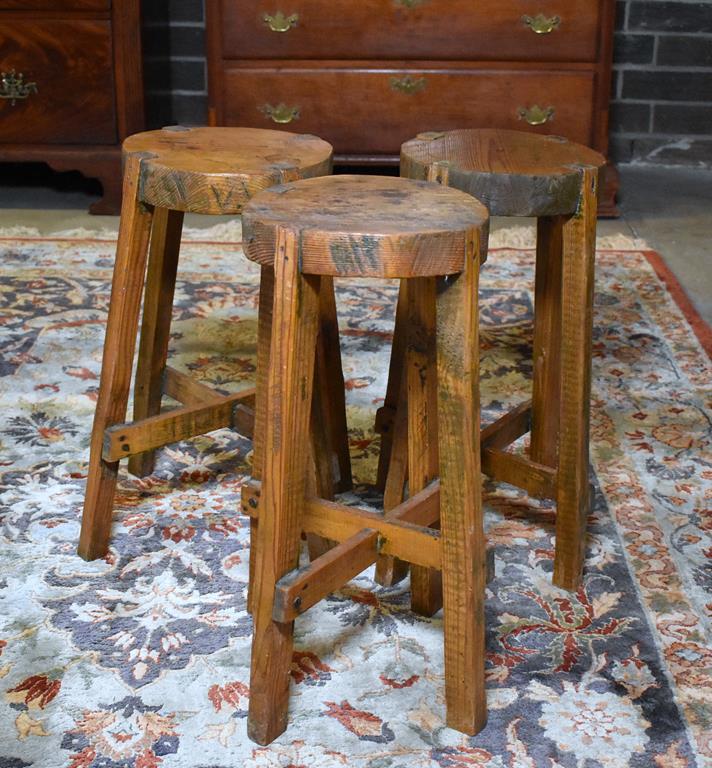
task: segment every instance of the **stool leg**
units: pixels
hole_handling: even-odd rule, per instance
[[[441,490],[441,525],[447,725],[472,736],[484,727],[487,716],[484,678],[485,660],[485,629],[484,602],[486,579],[486,555],[481,494],[478,318],[479,234],[475,231],[467,250],[465,270],[459,275],[438,280],[437,321],[438,417]]]
[[[268,381],[267,419],[260,513],[253,643],[252,648],[248,736],[259,744],[267,745],[286,729],[290,671],[293,643],[293,622],[281,623],[272,619],[276,581],[297,566],[308,463],[307,439],[311,409],[314,362],[318,322],[319,277],[303,276],[299,271],[296,235],[288,230],[280,230],[277,237],[271,354]]]
[[[388,512],[403,501],[406,481],[408,477],[408,413],[407,398],[408,386],[405,365],[408,319],[408,289],[410,281],[405,279],[400,281],[386,395],[383,408],[389,419],[388,430],[382,431],[376,487],[382,490],[384,495],[384,511]],[[400,582],[408,575],[410,564],[393,556],[379,555],[376,562],[375,582],[388,588]]]
[[[319,331],[312,414],[312,445],[315,492],[319,497],[331,499],[334,492],[332,456],[338,465],[342,479],[335,490],[347,490],[351,485],[351,472],[345,406],[345,391],[340,352],[333,281],[332,277],[321,277],[319,316]],[[260,480],[264,461],[264,451],[266,394],[266,375],[269,367],[274,273],[271,267],[262,267],[260,287],[257,353],[257,391],[255,409],[255,427],[253,441],[253,477]],[[248,586],[247,609],[252,614],[257,556],[257,539],[258,519],[250,518],[250,576]],[[334,543],[313,534],[308,534],[309,553],[312,560],[329,550]]]
[[[274,288],[274,271],[272,266],[263,266],[261,270],[257,340],[257,356],[255,416],[253,439],[252,477],[257,480],[261,480],[265,461],[266,440],[268,376],[270,361]],[[258,518],[251,517],[250,523],[249,580],[248,584],[247,609],[250,614],[254,613],[255,581],[257,569],[258,541]]]
[[[555,559],[553,580],[556,585],[574,591],[580,583],[585,549],[586,523],[590,505],[589,484],[589,434],[596,222],[597,208],[597,169],[587,167],[582,169],[582,191],[578,212],[563,225],[562,343],[561,348],[561,405],[558,474]]]
[[[543,217],[537,221],[537,243],[535,285],[535,309],[534,326],[532,419],[530,455],[533,461],[553,467],[557,466],[560,407],[561,376],[560,371],[561,321],[562,242],[563,217]]]
[[[135,422],[160,413],[164,377],[170,336],[170,328],[184,212],[160,208],[154,212],[143,306],[143,315],[134,390],[133,417]],[[155,463],[155,450],[130,456],[128,463],[129,473],[143,478],[153,472]]]
[[[317,352],[318,377],[314,385],[319,387],[319,398],[322,404],[322,419],[327,433],[329,452],[334,458],[339,476],[334,489],[337,493],[352,489],[352,480],[345,398],[345,388],[340,346],[338,321],[335,297],[333,278],[325,276],[321,278],[319,312],[319,332]]]
[[[407,290],[407,284],[405,280],[401,280],[396,310],[393,338],[386,394],[383,407],[390,419],[390,426],[386,431],[382,432],[376,483],[378,489],[385,492],[388,474],[390,470],[392,446],[395,439],[395,421],[397,417],[397,409],[400,403],[401,383],[403,376],[407,324],[406,320],[407,304],[406,294]]]
[[[332,278],[324,275],[321,279],[319,307],[319,328],[317,342],[311,417],[310,421],[311,469],[307,480],[309,493],[328,500],[333,500],[335,492],[351,488],[351,472],[345,409],[345,388],[340,353],[338,324]],[[337,543],[313,533],[306,533],[310,561],[314,561],[327,552]],[[341,477],[345,473],[346,488],[342,486]]]
[[[407,378],[404,371],[399,371],[398,376],[400,394],[397,400],[397,409],[394,409],[394,418],[390,429],[389,459],[384,492],[384,513],[390,511],[403,501],[405,493],[405,485],[408,475],[408,417],[407,394]],[[375,579],[376,583],[388,587],[398,584],[408,575],[410,564],[393,556],[387,555],[379,555],[376,562]],[[401,283],[401,297],[405,296],[405,279]],[[405,347],[403,349],[401,364],[405,354]],[[406,327],[404,320],[403,335]]]
[[[152,214],[140,201],[138,195],[141,157],[133,156],[128,158],[125,170],[121,219],[105,339],[99,392],[90,445],[90,457],[78,553],[87,561],[104,556],[108,548],[112,512],[119,462],[105,462],[102,458],[104,432],[107,427],[125,421],[142,291],[143,287]]]
[[[406,355],[408,445],[408,490],[411,497],[425,487],[439,475],[438,455],[436,344],[436,286],[434,278],[409,280],[407,293],[408,317],[408,335]],[[442,582],[440,570],[411,565],[411,607],[414,612],[426,616],[433,616],[442,606]]]

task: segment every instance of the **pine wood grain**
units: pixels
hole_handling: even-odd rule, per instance
[[[243,215],[243,233],[246,256],[261,264],[273,263],[276,231],[280,223],[291,220],[300,222],[300,243],[302,267],[304,273],[348,277],[421,277],[455,273],[461,270],[465,245],[463,233],[471,226],[481,226],[487,214],[480,204],[454,190],[408,179],[390,177],[338,175],[280,185],[267,190],[246,205]]]
[[[105,430],[102,456],[105,461],[110,462],[137,455],[142,455],[159,447],[178,442],[219,429],[230,427],[246,437],[252,437],[254,426],[254,414],[251,409],[244,407],[244,403],[253,401],[255,389],[250,388],[242,392],[209,400],[201,405],[192,405],[168,410],[160,414],[130,423],[113,425]]]
[[[184,213],[160,208],[154,211],[147,271],[144,291],[143,310],[137,367],[134,381],[133,416],[134,422],[160,413],[163,391],[163,383],[169,344],[171,319]],[[139,477],[145,477],[153,472],[155,461],[155,452],[140,453],[130,456],[128,467],[130,473]]]
[[[219,400],[222,396],[220,392],[201,383],[193,377],[167,365],[164,373],[163,394],[185,405],[197,405],[204,404],[212,400]],[[246,402],[249,406],[254,408],[254,402]]]
[[[487,717],[484,671],[485,647],[484,601],[486,578],[486,554],[481,497],[478,316],[478,292],[480,245],[480,231],[474,230],[470,235],[463,272],[459,275],[438,280],[437,327],[438,407],[443,601],[445,657],[445,684],[448,726],[472,735],[484,727]]]
[[[532,420],[530,455],[535,462],[553,467],[557,467],[561,387],[560,354],[561,348],[562,284],[562,249],[563,217],[538,218],[535,281],[535,304],[533,349]]]
[[[523,425],[515,421],[504,425],[500,435],[492,438],[482,453],[482,469],[495,478],[518,486],[537,497],[557,499],[557,529],[553,583],[574,590],[581,580],[587,513],[591,502],[588,481],[588,447],[593,285],[597,199],[597,177],[605,164],[604,158],[592,150],[557,137],[542,137],[516,132],[471,129],[423,134],[402,145],[402,174],[415,178],[432,178],[439,166],[448,169],[439,181],[475,195],[486,202],[495,216],[538,215],[535,307],[533,400],[531,410],[532,434],[530,458],[502,451],[506,434]]]
[[[556,531],[556,547],[553,579],[555,584],[573,591],[580,584],[585,546],[587,517],[590,506],[589,479],[589,440],[594,281],[595,277],[595,248],[598,178],[597,167],[581,167],[580,171],[581,197],[577,212],[563,224],[562,322],[561,373],[562,377]]]
[[[395,414],[398,407],[405,349],[405,336],[407,306],[405,297],[406,281],[401,281],[394,320],[394,330],[386,392],[383,405],[377,415],[376,430],[380,435],[380,447],[376,482],[376,486],[380,491],[385,491],[386,484],[394,435]]]
[[[124,194],[127,201],[123,208],[94,432],[79,553],[90,559],[105,554],[109,538],[111,510],[119,458],[133,455],[130,470],[143,476],[153,470],[153,448],[227,425],[251,436],[256,418],[241,396],[218,396],[174,371],[165,371],[183,213],[237,213],[253,194],[268,185],[331,171],[331,146],[317,137],[256,129],[190,128],[175,127],[133,135],[124,142],[123,157],[125,164]],[[144,287],[148,231],[153,221],[150,266],[145,288],[144,318],[137,374],[134,424],[124,424],[139,308]],[[186,402],[183,407],[166,414],[159,414],[163,390]]]
[[[326,427],[326,435],[328,442],[328,451],[335,475],[335,492],[344,492],[351,489],[353,483],[352,479],[347,418],[346,413],[345,386],[341,354],[339,327],[333,278],[322,276],[320,289],[319,330],[317,346],[317,386],[321,391],[320,398],[322,405],[321,417]]]
[[[514,408],[495,421],[483,428],[481,432],[481,442],[482,448],[505,448],[523,435],[530,431],[531,425],[531,412],[532,404],[531,400],[527,400]]]
[[[345,176],[280,185],[255,197],[244,209],[246,255],[275,273],[268,384],[264,405],[266,447],[260,454],[262,481],[260,499],[246,490],[242,509],[259,517],[252,605],[255,622],[248,735],[260,744],[269,743],[285,730],[296,596],[292,588],[304,589],[310,604],[380,552],[444,574],[446,685],[449,725],[474,734],[484,723],[484,589],[487,567],[480,496],[477,313],[478,272],[487,237],[487,210],[471,197],[446,187],[390,178]],[[385,516],[306,494],[309,459],[308,426],[316,411],[312,404],[319,312],[318,292],[324,275],[415,277],[407,288],[409,334],[407,374],[401,377],[402,398],[416,401],[412,412],[401,408],[400,423],[413,434],[405,464],[415,473],[411,499],[402,503],[403,482],[393,488],[400,501]],[[304,573],[295,572],[301,531],[347,543],[321,555]],[[433,338],[437,338],[438,394],[435,398]],[[441,472],[438,509],[434,475]],[[434,274],[439,274],[436,323]],[[442,533],[431,528],[441,516]]]
[[[259,296],[257,340],[257,361],[255,411],[255,423],[253,437],[252,466],[252,477],[261,482],[265,461],[267,417],[268,377],[270,362],[274,292],[274,271],[272,266],[263,266],[261,270]],[[249,613],[254,614],[254,602],[257,591],[257,580],[260,570],[257,566],[258,558],[258,519],[253,517],[250,521],[250,538],[249,575],[247,601],[247,609]]]
[[[134,154],[127,162],[124,182],[122,212],[107,323],[99,391],[90,444],[90,457],[78,553],[87,561],[106,555],[110,535],[113,499],[117,480],[119,462],[105,462],[102,458],[104,430],[111,425],[125,420],[139,317],[140,300],[146,265],[152,214],[139,200],[139,184],[143,157]]]
[[[407,325],[408,303],[407,298],[408,280],[401,279],[394,323],[394,330],[386,394],[381,416],[385,426],[381,430],[381,443],[377,473],[376,484],[384,492],[384,509],[387,513],[402,502],[408,473],[408,450],[407,379],[405,375],[404,364],[407,339]],[[390,587],[405,579],[411,566],[404,561],[385,555],[380,555],[376,562],[375,581],[380,585]]]
[[[252,649],[248,733],[251,739],[261,744],[271,743],[286,727],[294,624],[277,622],[272,617],[275,584],[297,565],[302,527],[302,513],[305,497],[308,450],[305,440],[309,433],[315,350],[318,322],[319,278],[304,276],[299,270],[298,238],[295,232],[280,227],[277,239],[270,362],[268,375],[265,443],[260,522],[257,535],[259,556],[257,561],[256,598],[253,603],[254,630]]]
[[[306,566],[291,572],[278,581],[276,586],[273,613],[274,620],[284,623],[293,620],[331,593],[341,588],[344,584],[358,575],[375,560],[379,533],[371,529],[364,529],[338,544]]]
[[[557,497],[557,470],[551,467],[536,463],[527,457],[520,454],[492,448],[483,448],[482,453],[482,471],[494,479],[526,490],[534,498],[552,499]]]
[[[133,135],[123,143],[124,155],[144,152],[152,154],[142,169],[141,190],[142,200],[157,207],[207,214],[239,214],[247,201],[258,192],[273,185],[299,178],[328,174],[331,170],[332,146],[312,135],[252,128],[187,128],[176,126]]]
[[[408,333],[406,355],[408,442],[408,484],[409,496],[422,490],[438,476],[437,370],[436,365],[436,287],[434,279],[421,278],[409,281],[407,296]],[[431,616],[439,610],[442,604],[442,585],[440,572],[413,565],[411,569],[411,609],[420,615]]]
[[[573,213],[578,205],[580,186],[578,166],[585,165],[600,168],[607,162],[603,156],[587,147],[557,136],[545,136],[519,131],[484,129],[463,129],[446,132],[431,132],[406,142],[401,148],[402,174],[415,179],[426,179],[432,163],[445,162],[449,164],[449,186],[468,192],[486,205],[492,215],[511,216],[550,216]]]

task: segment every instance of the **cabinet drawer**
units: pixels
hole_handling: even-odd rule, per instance
[[[527,61],[594,61],[597,55],[600,3],[592,0],[350,0],[341,4],[319,0],[222,0],[223,53],[226,58],[375,59],[429,59]]]
[[[112,50],[110,24],[102,21],[24,20],[3,21],[0,16],[0,68],[4,78],[0,91],[0,141],[19,143],[113,143],[117,141],[112,68]],[[13,71],[24,76],[22,82],[14,90],[6,77]],[[24,98],[21,85],[34,84]]]
[[[377,69],[350,70],[335,68],[230,68],[225,73],[224,124],[263,127],[283,125],[290,130],[316,134],[333,144],[338,154],[399,154],[400,144],[420,132],[470,127],[524,129],[563,136],[587,145],[591,139],[594,73],[538,70],[467,69],[389,70],[383,65]],[[528,121],[537,122],[546,118],[540,125],[529,125]]]
[[[63,11],[67,10],[90,11],[105,11],[111,9],[111,0],[0,0],[0,10],[42,10]]]

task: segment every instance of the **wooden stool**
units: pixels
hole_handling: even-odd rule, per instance
[[[484,595],[486,571],[480,479],[477,285],[481,253],[486,249],[486,210],[472,198],[455,190],[405,179],[370,176],[334,176],[283,185],[259,194],[244,208],[243,221],[246,256],[263,265],[262,280],[273,286],[273,311],[260,307],[260,323],[271,324],[270,347],[268,381],[258,380],[257,409],[265,408],[265,444],[261,447],[262,483],[244,488],[243,508],[259,516],[248,734],[257,743],[268,744],[286,729],[294,618],[375,562],[378,552],[395,555],[427,570],[442,569],[447,717],[449,726],[474,735],[486,722],[484,675]],[[307,488],[307,452],[304,445],[309,426],[320,286],[334,277],[402,278],[408,283],[411,358],[419,385],[413,392],[410,412],[421,439],[412,441],[411,497],[384,515],[324,500]],[[304,529],[341,543],[326,554],[298,570],[300,532]],[[426,345],[437,339],[437,366]],[[440,519],[441,531],[428,528]]]
[[[155,448],[230,425],[248,436],[252,434],[254,389],[226,397],[166,365],[171,315],[184,211],[203,214],[238,214],[254,193],[281,182],[331,173],[332,146],[314,136],[259,129],[174,127],[135,135],[124,141],[124,179],[122,212],[103,357],[99,394],[91,439],[90,461],[78,553],[87,560],[106,555],[110,534],[112,509],[120,458],[129,457],[129,470],[140,477],[153,472]],[[331,380],[338,379],[341,367],[333,290],[328,284],[320,309],[322,324],[321,345],[327,349]],[[331,422],[342,486],[351,485],[343,393],[330,403]],[[134,422],[123,425],[125,420],[142,293],[144,306],[134,400]],[[164,394],[182,403],[183,407],[160,414],[161,399]],[[144,293],[149,236],[151,247]]]
[[[554,584],[575,591],[581,579],[585,545],[586,521],[590,507],[589,466],[589,422],[591,371],[591,351],[598,170],[605,165],[605,159],[594,151],[561,138],[513,131],[481,130],[424,133],[402,145],[401,176],[433,181],[468,192],[488,206],[491,216],[537,216],[533,398],[482,431],[482,471],[493,477],[524,489],[533,496],[557,500]],[[378,476],[391,504],[399,502],[403,494],[405,439],[401,425],[407,418],[394,416],[400,404],[405,296],[400,296],[387,396],[376,424],[385,429]],[[404,575],[404,568],[392,559],[379,562],[378,576],[381,583],[391,583]],[[505,448],[531,429],[531,448],[529,458],[508,453]]]

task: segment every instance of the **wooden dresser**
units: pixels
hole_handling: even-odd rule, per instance
[[[324,0],[206,0],[209,48],[210,120],[211,124],[254,126],[284,125],[293,130],[318,134],[334,145],[338,161],[352,163],[396,162],[401,142],[423,131],[470,127],[492,127],[520,129],[563,135],[607,154],[614,0],[347,0],[341,3]]]
[[[124,137],[144,128],[141,61],[139,0],[0,0],[0,162],[44,161],[56,170],[77,170],[89,177],[99,178],[103,186],[104,198],[91,207],[93,213],[118,213],[121,189],[121,166],[120,143]]]

